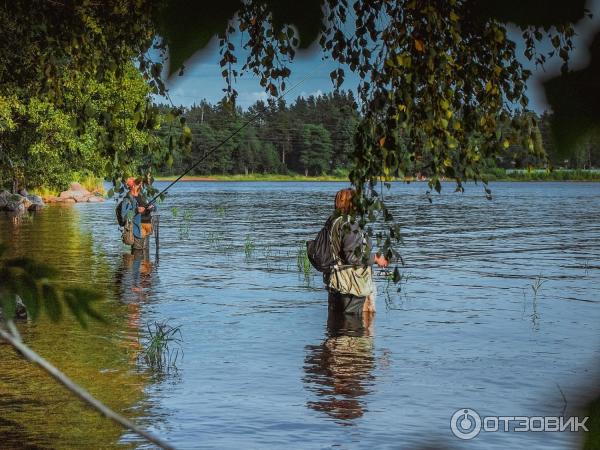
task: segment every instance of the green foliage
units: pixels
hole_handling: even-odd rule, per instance
[[[216,205],[215,208],[216,215],[220,218],[224,218],[226,214],[226,206],[222,204],[218,205]]]
[[[555,1],[545,10],[543,19],[529,23],[509,8],[498,6],[492,13],[468,0],[443,1],[399,0],[385,2],[358,0],[350,5],[344,1],[325,1],[323,32],[319,43],[324,52],[340,65],[330,75],[335,87],[341,87],[348,69],[359,76],[358,94],[361,106],[362,120],[356,135],[350,178],[361,196],[355,203],[362,218],[373,218],[380,212],[387,230],[381,241],[388,259],[397,256],[391,245],[400,238],[378,186],[379,180],[425,172],[429,174],[430,188],[440,192],[442,178],[454,179],[460,192],[466,180],[484,180],[484,168],[503,149],[508,137],[502,134],[500,125],[509,121],[529,154],[543,156],[536,130],[536,124],[527,114],[511,114],[512,109],[527,111],[526,82],[531,73],[523,67],[517,56],[515,43],[509,39],[502,21],[516,19],[522,26],[526,57],[542,65],[553,55],[560,57],[566,69],[572,47],[573,25],[558,10],[568,13],[568,17],[584,16],[584,9],[579,4],[566,10]],[[281,28],[269,12],[267,3],[250,1],[242,3],[238,11],[237,28],[228,24],[221,36],[221,60],[228,98],[235,99],[236,93],[231,85],[237,74],[233,34],[242,30],[241,46],[250,50],[241,69],[253,71],[267,92],[274,96],[285,89],[285,81],[290,75],[288,64],[294,55],[293,47],[298,45],[296,31]],[[547,34],[555,48],[551,53],[538,52],[536,45]],[[554,23],[557,27],[549,28],[547,23]]]
[[[319,175],[326,171],[330,164],[329,162],[332,150],[331,138],[327,130],[321,125],[305,124],[302,130],[302,139],[300,157],[300,161],[304,166],[306,175],[312,172],[315,175]]]
[[[148,60],[146,52],[152,44],[156,31],[154,18],[164,2],[113,0],[102,2],[77,1],[67,5],[39,0],[4,3],[0,8],[0,152],[0,184],[33,187],[43,186],[61,190],[76,178],[92,175],[113,180],[118,189],[121,179],[132,174],[147,175],[151,164],[165,159],[167,151],[160,140],[153,137],[154,130],[160,125],[159,111],[148,103],[150,93],[164,93],[164,86],[160,79],[161,65]]]
[[[158,147],[161,141],[152,135],[152,130],[138,127],[141,107],[148,108],[148,97],[150,89],[140,73],[129,62],[120,80],[108,74],[103,82],[83,78],[80,73],[66,72],[56,81],[62,84],[63,103],[59,108],[54,101],[41,97],[22,98],[18,107],[8,119],[21,125],[3,131],[3,153],[0,159],[0,173],[13,173],[19,185],[33,188],[43,186],[58,190],[65,189],[72,180],[92,175],[112,179],[117,173],[120,180],[122,173],[138,173],[138,166],[148,163],[146,152],[150,147]],[[81,124],[78,116],[83,104],[88,118]],[[2,103],[2,89],[0,89],[0,106]],[[153,127],[160,126],[157,121]]]
[[[94,120],[106,130],[102,154],[105,171],[121,193],[123,177],[134,170],[144,175],[148,186],[152,181],[151,165],[161,162],[168,167],[193,155],[184,151],[174,154],[177,147],[188,148],[194,133],[200,134],[200,150],[219,142],[241,123],[236,110],[234,80],[244,72],[252,72],[271,97],[285,91],[297,47],[306,46],[321,32],[319,44],[326,55],[340,65],[330,75],[336,89],[343,85],[346,69],[355,73],[360,80],[357,89],[362,119],[355,139],[350,178],[360,195],[356,205],[363,219],[382,216],[387,230],[381,240],[387,257],[396,256],[391,245],[400,238],[377,184],[380,180],[428,171],[430,188],[440,191],[442,178],[455,179],[459,191],[466,180],[484,180],[484,170],[509,141],[500,125],[509,121],[528,153],[543,157],[534,121],[525,113],[528,105],[525,89],[530,72],[524,69],[503,23],[513,21],[523,29],[524,55],[541,66],[552,57],[559,57],[567,74],[569,54],[573,47],[573,21],[585,14],[581,0],[566,7],[561,1],[546,2],[541,14],[521,14],[512,2],[495,2],[489,7],[471,0],[434,1],[430,0],[355,1],[313,0],[296,5],[266,0],[226,1],[219,4],[160,0],[111,0],[104,2],[77,1],[67,7],[52,1],[7,2],[0,11],[0,124],[2,134],[29,137],[10,144],[10,150],[43,155],[56,167],[59,159],[48,148],[66,147],[70,155],[78,155],[72,134],[85,135]],[[109,107],[94,108],[88,86],[91,81],[125,83],[128,63],[135,60],[152,93],[163,93],[162,66],[148,57],[171,46],[171,74],[187,57],[218,33],[220,52],[226,99],[219,107],[232,119],[206,130],[188,128],[179,111],[172,109],[168,129],[163,128],[163,146],[129,140],[120,115],[130,116],[138,131],[155,129],[159,110],[142,104],[112,111]],[[225,144],[204,170],[226,172],[259,170],[261,158],[257,158],[259,132],[246,131]],[[567,90],[558,85],[550,99],[565,111],[572,111],[578,102],[590,107],[584,110],[592,121],[598,119],[596,97],[585,92],[597,92],[597,63],[587,72],[561,78],[569,86],[578,83],[587,88],[563,108],[556,98],[572,99]],[[281,171],[300,161],[300,155],[290,155],[289,117],[277,113],[278,139],[271,143],[279,157]],[[24,177],[11,159],[5,162],[2,172],[13,178]],[[539,52],[535,45],[547,36],[554,48],[549,52]],[[32,130],[46,130],[50,141],[40,143]],[[263,164],[273,164],[273,151],[261,152]],[[279,109],[278,102],[260,106],[266,113]],[[244,59],[238,63],[236,43],[245,49]],[[19,109],[27,112],[27,124],[17,121]],[[569,116],[561,113],[556,116],[570,127]],[[306,169],[308,147],[304,141]],[[16,95],[15,104],[7,98]],[[312,170],[322,170],[322,163]]]
[[[161,173],[179,174],[240,126],[246,123],[253,117],[260,117],[204,161],[193,173],[199,175],[230,174],[281,173],[293,172],[304,173],[307,167],[302,158],[307,162],[310,174],[317,173],[348,170],[354,135],[358,121],[358,112],[351,92],[338,92],[317,97],[299,98],[290,106],[283,102],[257,102],[244,112],[239,109],[232,110],[224,104],[212,105],[205,102],[184,111],[187,126],[191,128],[194,139],[190,151],[186,148],[174,149],[171,165],[161,164],[158,169]],[[304,132],[307,125],[309,130],[317,130],[316,134],[305,136]]]
[[[542,275],[541,274],[536,277],[536,278],[532,284],[531,283],[531,288],[533,292],[534,298],[536,298],[537,300],[538,294],[542,286],[547,280],[543,279]]]
[[[101,298],[100,294],[93,290],[74,287],[63,287],[56,279],[58,274],[56,270],[49,266],[24,257],[8,258],[2,258],[5,248],[0,245],[0,288],[0,306],[4,321],[14,320],[18,298],[22,299],[27,311],[28,316],[33,320],[37,319],[41,313],[45,313],[53,322],[58,322],[61,318],[65,307],[71,312],[81,325],[85,327],[89,318],[102,322],[105,320],[92,308],[91,304]]]

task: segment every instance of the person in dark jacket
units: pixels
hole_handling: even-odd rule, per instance
[[[387,267],[388,262],[384,256],[372,252],[372,243],[370,238],[361,230],[357,220],[352,219],[352,214],[354,210],[353,201],[355,194],[354,189],[342,189],[335,196],[335,212],[328,220],[333,253],[336,260],[336,266],[325,278],[329,293],[329,307],[330,311],[358,314],[375,312],[375,288],[373,283],[371,265],[376,264],[380,267]]]
[[[121,206],[121,213],[122,217],[132,216],[134,243],[131,250],[142,250],[148,247],[148,235],[152,233],[151,212],[154,206],[148,205],[145,198],[141,192],[141,181],[131,177],[127,179],[126,184],[129,190]]]

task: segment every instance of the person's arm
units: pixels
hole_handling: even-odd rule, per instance
[[[150,215],[151,211],[154,207],[154,205],[152,204],[148,204],[147,200],[144,194],[140,193],[137,197],[138,208],[138,212],[142,213],[147,216],[148,215]]]

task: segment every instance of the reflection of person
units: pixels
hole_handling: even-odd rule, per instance
[[[134,243],[131,250],[140,250],[148,248],[148,237],[152,232],[152,220],[151,213],[155,205],[149,205],[141,191],[141,180],[129,177],[126,182],[129,191],[124,200],[121,207],[121,213],[122,217],[132,217],[133,227]]]
[[[342,189],[335,196],[335,212],[327,221],[330,231],[332,249],[336,263],[341,268],[334,268],[331,273],[325,276],[325,281],[328,287],[329,295],[329,309],[349,313],[375,312],[375,291],[373,282],[371,265],[375,263],[381,267],[385,267],[389,264],[384,256],[371,253],[372,249],[372,243],[369,237],[361,230],[357,220],[353,220],[351,216],[354,211],[353,198],[356,192],[352,189]]]
[[[304,379],[307,389],[315,393],[318,399],[307,403],[307,407],[324,413],[347,424],[352,420],[360,417],[364,414],[366,406],[361,398],[369,393],[369,388],[374,378],[372,371],[375,366],[375,359],[373,354],[372,321],[373,316],[369,314],[360,315],[348,314],[329,310],[327,338],[322,344],[314,346],[307,346],[308,354],[305,360],[304,370],[306,374]]]
[[[149,257],[149,253],[146,249],[145,251],[136,251],[131,254],[123,254],[123,264],[122,268],[117,275],[117,283],[120,289],[120,298],[123,303],[127,303],[144,301],[146,294],[151,286],[152,274],[154,266]]]
[[[137,358],[137,353],[140,349],[139,336],[139,332],[141,325],[141,306],[145,301],[151,286],[154,266],[149,257],[149,252],[147,251],[135,251],[130,254],[126,253],[122,255],[123,260],[121,268],[116,273],[116,285],[119,301],[127,305],[127,317],[128,327],[130,331],[126,336],[125,344],[133,350],[132,359]]]

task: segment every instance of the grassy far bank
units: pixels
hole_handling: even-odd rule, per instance
[[[539,170],[516,170],[494,169],[484,174],[489,181],[600,181],[600,170],[561,170],[547,171],[543,169]],[[222,175],[188,176],[184,177],[181,181],[226,181],[230,182],[241,181],[274,181],[284,182],[288,181],[317,182],[341,182],[348,181],[348,176],[334,175],[310,176],[306,176],[299,174],[249,174],[247,175],[239,174],[237,175]],[[178,176],[157,176],[155,181],[174,181]],[[404,179],[406,181],[418,181],[413,177]],[[398,178],[393,181],[400,181]]]
[[[250,174],[246,175],[242,174],[236,174],[234,175],[217,175],[195,176],[185,176],[181,181],[304,181],[309,182],[344,181],[348,181],[348,176],[331,175],[311,176],[306,176],[298,174]],[[158,176],[154,179],[157,181],[174,181],[178,176]]]
[[[485,173],[485,177],[490,181],[600,181],[600,170],[564,169],[549,171],[544,169],[524,170],[510,170],[496,168]],[[248,174],[226,175],[187,176],[181,181],[207,181],[230,182],[308,182],[348,182],[348,176],[340,174],[316,176],[306,176],[299,174]],[[99,178],[88,176],[76,181],[89,191],[97,191],[104,194],[103,181]],[[57,196],[60,192],[41,187],[29,190],[33,193],[44,197]],[[155,181],[174,181],[178,176],[157,176]],[[419,181],[414,178],[408,178],[403,181]],[[399,178],[393,181],[401,181]]]
[[[497,169],[489,170],[486,174],[489,181],[600,181],[600,170],[594,169],[558,169],[550,171],[543,169],[522,170],[512,169]]]

